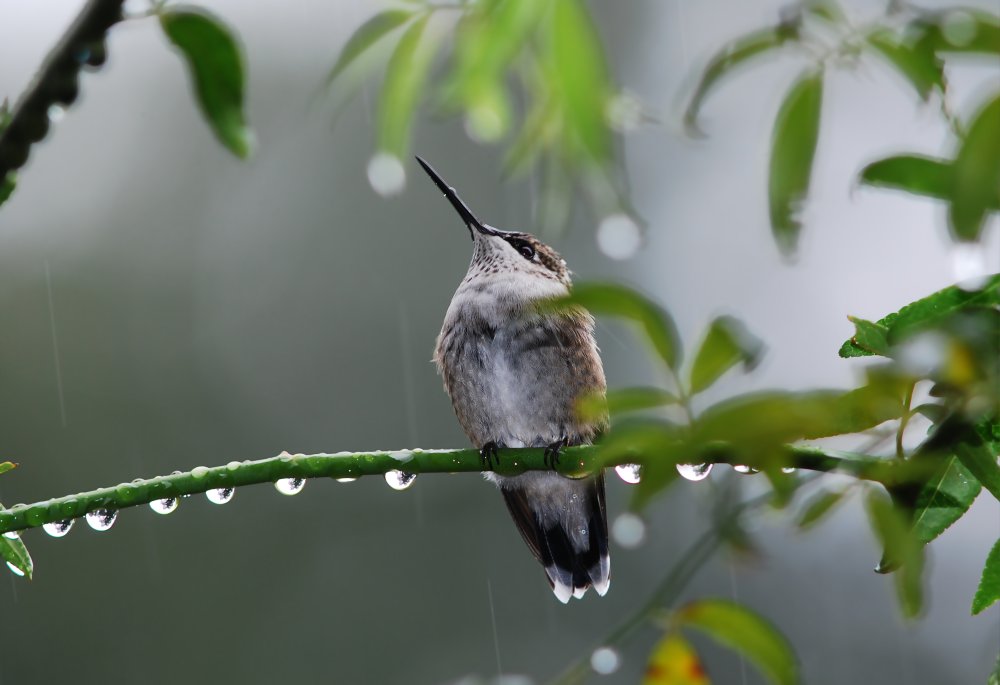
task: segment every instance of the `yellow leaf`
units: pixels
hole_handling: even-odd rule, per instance
[[[703,667],[700,660],[693,648],[679,633],[669,632],[658,644],[651,653],[642,685],[712,685]]]

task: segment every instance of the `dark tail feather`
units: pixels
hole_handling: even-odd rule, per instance
[[[506,478],[500,483],[506,504],[525,542],[544,568],[551,587],[559,600],[566,603],[571,596],[581,597],[591,585],[602,596],[608,591],[610,566],[603,473],[588,479],[569,479],[554,473],[529,473],[518,477]]]

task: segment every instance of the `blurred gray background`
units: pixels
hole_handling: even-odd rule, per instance
[[[258,154],[241,164],[216,144],[191,100],[185,70],[152,21],[129,22],[112,29],[108,67],[83,78],[81,100],[35,150],[12,199],[0,212],[0,458],[20,462],[19,470],[0,479],[0,498],[8,506],[183,468],[296,452],[466,445],[429,359],[436,332],[471,253],[465,230],[428,181],[411,172],[405,193],[382,199],[367,185],[376,81],[332,124],[333,100],[310,101],[347,36],[378,8],[372,3],[302,1],[286,3],[203,2],[231,23],[243,37],[249,65],[249,117],[259,136]],[[124,511],[110,533],[95,533],[80,522],[65,540],[25,533],[37,567],[34,581],[0,577],[0,683],[97,682],[226,682],[449,683],[469,674],[495,675],[501,669],[543,680],[592,647],[641,603],[672,562],[706,526],[709,483],[679,483],[651,508],[648,541],[636,550],[614,549],[610,595],[559,606],[509,520],[497,492],[475,475],[423,476],[407,492],[394,492],[381,480],[311,482],[293,499],[264,486],[242,490],[224,507],[193,496],[166,518],[145,507]],[[782,263],[769,236],[765,190],[769,131],[780,97],[799,66],[793,58],[747,70],[716,91],[704,109],[708,140],[685,140],[673,123],[689,76],[723,41],[775,19],[781,2],[670,2],[592,3],[618,81],[663,114],[668,124],[630,134],[624,147],[636,205],[651,226],[639,255],[619,263],[600,254],[585,203],[556,245],[580,279],[616,279],[639,287],[671,310],[690,349],[713,314],[737,314],[770,345],[766,363],[750,377],[727,376],[707,399],[763,387],[847,387],[858,379],[865,362],[840,360],[835,351],[851,331],[848,313],[874,319],[955,280],[942,205],[852,185],[858,168],[878,155],[907,150],[947,154],[947,132],[933,106],[916,107],[907,85],[881,69],[835,75],[828,83],[817,163],[799,259]],[[891,579],[871,572],[879,554],[856,498],[810,535],[800,535],[780,512],[757,518],[764,557],[750,564],[719,556],[687,590],[684,597],[736,596],[772,619],[794,643],[810,683],[982,683],[1000,648],[1000,616],[996,607],[973,619],[967,613],[986,553],[1000,531],[1000,507],[986,495],[930,548],[929,613],[915,624],[899,619]],[[413,149],[431,160],[485,221],[531,231],[533,182],[501,183],[498,149],[470,143],[459,120],[422,117]],[[0,2],[0,95],[16,96],[83,2]],[[598,330],[610,386],[661,381],[639,339],[607,322]],[[997,66],[967,61],[951,71],[954,103],[963,114],[975,106]],[[636,683],[657,633],[648,629],[624,650],[621,671],[594,682]],[[731,654],[700,642],[715,683],[761,682]],[[629,486],[611,478],[608,495],[612,518],[626,506]],[[998,270],[1000,233],[994,219],[985,250],[990,269]],[[854,3],[862,20],[881,6]]]

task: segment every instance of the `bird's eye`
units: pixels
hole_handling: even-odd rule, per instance
[[[512,246],[527,260],[533,260],[536,253],[531,244],[525,241],[518,240],[516,241],[511,241]]]

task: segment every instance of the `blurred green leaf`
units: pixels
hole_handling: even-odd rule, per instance
[[[17,172],[8,172],[6,176],[0,181],[0,207],[10,198],[16,188]]]
[[[855,325],[855,336],[850,340],[854,344],[872,354],[884,356],[888,356],[889,346],[887,341],[888,329],[880,324],[856,317],[848,316],[849,320]]]
[[[403,158],[407,152],[413,116],[424,92],[427,78],[438,43],[437,37],[425,31],[430,17],[426,15],[413,22],[400,39],[388,63],[379,106],[378,144],[379,150]]]
[[[867,498],[866,503],[872,528],[884,549],[883,560],[875,571],[883,573],[895,570],[894,581],[903,615],[911,619],[920,613],[923,602],[923,548],[912,533],[905,517],[892,503],[888,497],[873,489]]]
[[[954,447],[956,456],[964,466],[996,499],[1000,501],[1000,467],[997,462],[997,454],[991,450],[974,429],[965,427],[955,438]],[[947,430],[943,424],[942,429]]]
[[[900,190],[913,194],[926,196],[944,200],[951,200],[954,178],[951,161],[916,155],[899,155],[876,161],[863,168],[860,174],[860,182],[872,186]],[[990,209],[998,209],[1000,206],[995,206]]]
[[[694,647],[677,631],[669,631],[654,647],[650,654],[643,680],[641,685],[711,685],[703,666]]]
[[[26,547],[20,537],[10,538],[4,536],[0,536],[0,556],[6,561],[8,566],[15,575],[22,575],[30,580],[33,574],[33,563],[30,555]]]
[[[194,82],[195,93],[202,113],[217,137],[234,155],[245,159],[252,153],[253,133],[246,123],[244,115],[244,95],[245,79],[243,58],[239,44],[230,29],[218,18],[200,9],[176,7],[169,7],[160,14],[160,23],[169,40],[179,49],[185,59]]]
[[[0,474],[7,472],[17,467],[17,464],[13,463],[9,461],[0,462]]]
[[[989,211],[1000,205],[1000,142],[1000,93],[997,93],[977,114],[969,125],[966,135],[956,156],[953,167],[954,171],[952,201],[950,206],[949,219],[954,238],[966,241],[978,240]]]
[[[846,17],[840,5],[832,0],[811,0],[803,3],[803,9],[807,13],[835,24],[846,24]]]
[[[743,362],[748,369],[753,368],[759,360],[764,348],[763,342],[749,331],[741,321],[729,316],[721,316],[713,320],[695,357],[690,373],[689,384],[691,393],[698,393],[712,385],[721,375],[738,363]]]
[[[917,42],[925,44],[935,52],[954,53],[977,53],[1000,55],[1000,19],[995,15],[977,8],[954,7],[940,12],[924,13],[907,28],[907,33],[917,36]]]
[[[971,613],[975,615],[980,613],[1000,599],[1000,539],[997,540],[989,554],[984,566],[980,582],[972,603]]]
[[[623,389],[608,391],[606,397],[606,403],[607,411],[614,415],[657,408],[679,403],[678,396],[656,387],[632,387]]]
[[[10,125],[12,118],[11,110],[8,99],[4,98],[2,102],[0,102],[0,134],[2,134],[6,128]]]
[[[553,0],[548,39],[550,52],[549,58],[552,71],[549,75],[549,86],[558,94],[566,124],[580,146],[593,160],[603,163],[611,157],[611,133],[606,116],[606,109],[611,93],[608,71],[601,41],[588,11],[580,0]]]
[[[833,509],[836,505],[842,501],[845,495],[845,491],[828,490],[824,490],[812,498],[806,503],[797,523],[798,527],[803,530],[811,528],[823,520]]]
[[[913,529],[916,539],[921,543],[925,544],[933,540],[964,515],[981,490],[980,482],[965,468],[960,460],[953,455],[942,459],[939,469],[922,487],[917,497],[913,517]]]
[[[678,427],[664,420],[636,417],[616,421],[611,431],[602,437],[598,444],[600,458],[606,463],[612,460],[633,459],[642,464],[642,479],[635,488],[630,508],[637,511],[643,509],[653,497],[677,479],[678,475],[675,465],[682,459],[684,445],[681,440]]]
[[[870,34],[867,38],[868,44],[911,84],[922,100],[926,101],[933,91],[944,92],[946,88],[943,64],[928,44],[918,42],[914,43],[904,42],[894,33],[888,30],[881,30]]]
[[[876,323],[888,329],[890,343],[916,331],[930,326],[947,316],[964,309],[977,306],[995,307],[1000,305],[1000,273],[990,277],[981,290],[969,291],[953,285],[907,305],[898,312],[885,316]],[[841,347],[839,355],[844,358],[870,356],[871,353],[849,339]]]
[[[1000,685],[1000,655],[998,655],[997,661],[994,668],[988,676],[987,685]]]
[[[777,114],[772,135],[769,177],[769,202],[772,230],[778,246],[786,256],[795,250],[801,225],[799,217],[809,189],[812,167],[819,131],[822,105],[823,71],[809,71],[802,75],[789,91]]]
[[[697,121],[698,114],[705,98],[723,77],[727,76],[734,68],[744,64],[753,58],[767,54],[782,46],[790,40],[798,39],[798,26],[781,26],[759,30],[727,43],[711,58],[703,72],[692,96],[684,115],[684,123],[690,135],[701,134]]]
[[[696,419],[695,434],[699,444],[709,444],[716,441],[731,443],[734,449],[747,453],[775,453],[776,449],[788,442],[861,432],[901,415],[901,392],[895,388],[872,384],[850,391],[821,390],[802,392],[763,392],[733,397],[708,408]]]
[[[694,602],[678,610],[674,616],[678,626],[699,629],[718,642],[738,652],[754,664],[769,681],[778,685],[793,685],[799,682],[799,667],[793,650],[782,634],[768,621],[747,607],[728,600],[716,599],[707,599]]]
[[[327,86],[331,85],[341,73],[345,70],[359,57],[379,40],[414,16],[414,10],[391,9],[380,12],[361,25],[350,37],[342,49],[326,80]]]
[[[675,370],[681,361],[681,344],[674,322],[668,313],[656,304],[633,290],[621,285],[608,283],[582,283],[574,286],[569,296],[553,301],[552,305],[558,308],[570,307],[579,305],[596,315],[610,315],[631,319],[642,327],[647,339],[667,365]]]
[[[926,403],[915,407],[913,411],[923,416],[933,423],[939,423],[947,414],[947,409],[943,405],[930,403]]]

